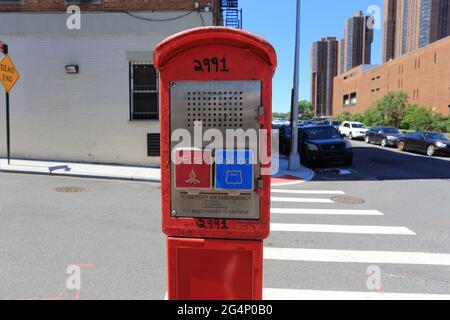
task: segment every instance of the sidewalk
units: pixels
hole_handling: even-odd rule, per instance
[[[272,168],[272,186],[280,186],[297,184],[311,180],[314,178],[314,171],[304,166],[300,166],[299,170],[292,171],[288,169],[289,162],[287,158],[283,157],[280,157],[279,162],[279,167],[278,172],[274,172],[274,168]]]
[[[140,181],[160,182],[160,168],[151,168],[131,166],[106,165],[79,163],[44,161],[20,160],[12,159],[9,166],[6,159],[0,159],[0,172],[22,173],[33,174],[41,174],[65,176],[82,177],[129,180]]]
[[[0,159],[0,172],[53,175],[64,176],[114,179],[138,181],[161,182],[160,168],[154,168],[131,166],[108,165],[66,162],[42,161],[11,159],[11,163],[9,166],[6,159]],[[308,168],[302,167],[297,171],[288,171],[288,161],[285,159],[280,159],[280,167],[277,173],[273,174],[272,185],[284,185],[295,184],[311,180],[314,176],[314,172]]]

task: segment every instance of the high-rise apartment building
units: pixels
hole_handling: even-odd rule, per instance
[[[385,0],[384,7],[383,60],[387,61],[423,47],[438,40],[450,35],[450,0]]]
[[[383,42],[382,44],[383,62],[386,62],[390,60],[395,58],[395,51],[397,20],[397,0],[385,0],[384,3],[383,28]]]
[[[355,13],[354,16],[347,19],[345,31],[345,38],[340,42],[339,49],[339,73],[343,73],[353,68],[363,64],[371,64],[371,50],[373,39],[373,30],[371,24],[373,17],[369,16],[365,16],[362,11]]]
[[[340,39],[338,45],[338,74],[341,74],[345,72],[345,39]]]
[[[317,116],[324,116],[332,114],[333,92],[333,80],[338,72],[338,42],[335,37],[329,37],[327,38],[322,38],[320,41],[314,42],[311,48],[311,71],[312,75],[311,94],[313,107]]]

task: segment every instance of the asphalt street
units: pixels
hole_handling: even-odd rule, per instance
[[[307,193],[297,194],[277,192],[276,197],[323,199],[323,203],[310,203],[272,202],[272,224],[291,224],[290,231],[272,231],[270,239],[266,242],[265,287],[279,289],[270,291],[272,297],[291,298],[357,298],[365,299],[437,297],[420,294],[444,294],[443,298],[450,298],[450,182],[450,158],[432,158],[422,155],[399,152],[392,148],[384,148],[353,140],[355,162],[353,168],[316,168],[316,177],[312,182],[288,187]],[[369,275],[373,275],[373,270],[377,270],[381,280],[377,286],[368,286]],[[330,194],[313,194],[316,189]],[[283,253],[283,248],[294,249]]]
[[[431,158],[421,155],[405,153],[354,141],[355,163],[352,168],[316,168],[315,180],[301,184],[275,188],[271,196],[279,199],[272,202],[272,233],[265,243],[264,278],[265,298],[356,298],[360,299],[450,297],[450,158]],[[82,274],[80,299],[163,299],[166,291],[165,238],[161,231],[160,194],[159,184],[105,180],[10,174],[0,174],[0,299],[27,299],[78,298],[73,291],[64,291],[68,266],[74,264],[81,265]],[[372,276],[380,274],[380,281],[374,281]]]
[[[81,299],[162,299],[166,290],[165,255],[165,238],[161,231],[160,190],[158,184],[31,175],[0,174],[0,299],[44,299],[61,298],[68,299],[77,298],[74,291],[63,292],[68,275],[66,271],[69,265],[81,265]]]

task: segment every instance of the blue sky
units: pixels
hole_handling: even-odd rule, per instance
[[[290,108],[290,94],[293,84],[293,73],[296,5],[296,0],[280,0],[276,1],[262,0],[240,0],[239,4],[243,10],[243,28],[265,38],[275,47],[278,57],[278,66],[273,85],[273,112],[287,112]],[[299,99],[305,99],[310,100],[310,47],[313,42],[323,37],[334,36],[340,39],[344,36],[346,18],[352,16],[358,9],[366,13],[369,7],[374,5],[380,7],[382,16],[382,6],[383,0],[302,0],[301,40],[300,86]],[[377,28],[374,32],[374,41],[372,49],[372,64],[381,63],[382,30]]]

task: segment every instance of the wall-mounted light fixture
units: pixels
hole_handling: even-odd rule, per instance
[[[66,65],[65,68],[67,74],[78,74],[79,72],[79,66],[77,65]]]

